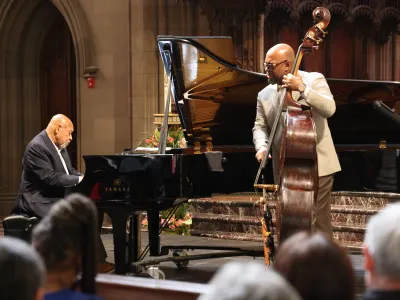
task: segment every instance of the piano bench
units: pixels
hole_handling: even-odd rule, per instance
[[[26,241],[30,243],[31,239],[31,233],[35,225],[39,222],[39,218],[33,217],[29,218],[21,215],[13,215],[5,218],[2,222],[4,229],[4,236],[10,236],[15,237]]]

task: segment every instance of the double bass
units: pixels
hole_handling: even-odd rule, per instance
[[[293,100],[291,92],[285,88],[279,101],[278,113],[274,121],[265,155],[261,163],[253,186],[257,189],[269,190],[275,192],[276,208],[276,232],[279,245],[288,237],[299,230],[312,230],[313,216],[318,195],[318,168],[316,144],[317,139],[312,111],[310,107],[301,105]],[[329,10],[323,7],[316,7],[312,13],[314,24],[307,32],[298,50],[290,73],[296,76],[303,57],[317,48],[327,33],[325,29],[329,24],[331,16]],[[274,140],[277,127],[284,109],[286,109],[286,118],[283,125],[280,155],[279,184],[259,184],[259,178],[268,161],[268,157]],[[263,205],[264,215],[262,222],[262,228],[264,244],[264,256],[267,266],[273,259],[275,244],[270,209],[264,197]]]

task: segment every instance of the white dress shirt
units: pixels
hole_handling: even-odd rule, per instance
[[[56,149],[60,159],[64,167],[66,174],[70,175],[70,174],[67,167],[64,159],[61,153],[62,149],[60,149],[55,145],[53,141],[52,142],[55,148]],[[79,180],[78,183],[80,183],[82,181],[83,177],[84,176],[79,176]]]
[[[60,149],[55,145],[53,141],[52,142],[54,146],[57,151],[59,157],[64,167],[66,174],[70,175],[64,159],[61,154],[61,150],[63,149]]]

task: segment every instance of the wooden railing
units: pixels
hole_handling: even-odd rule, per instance
[[[209,285],[196,283],[182,282],[167,280],[159,280],[147,278],[135,277],[130,277],[117,275],[103,274],[99,274],[96,278],[97,295],[106,300],[138,299],[155,300],[195,300],[203,292],[207,290],[208,286]]]

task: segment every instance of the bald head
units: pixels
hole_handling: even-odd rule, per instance
[[[280,61],[288,60],[289,62],[293,62],[295,58],[294,49],[293,51],[292,47],[287,44],[285,44],[281,43],[274,46],[269,49],[266,55],[266,57],[272,58],[277,60]]]
[[[57,114],[52,117],[46,129],[46,131],[49,137],[57,147],[61,149],[66,147],[71,142],[72,138],[72,132],[74,131],[74,127],[72,122],[69,118],[62,114]]]
[[[48,125],[48,127],[51,126],[56,126],[60,125],[69,126],[73,126],[72,123],[72,122],[69,118],[62,114],[57,114],[52,117]]]

